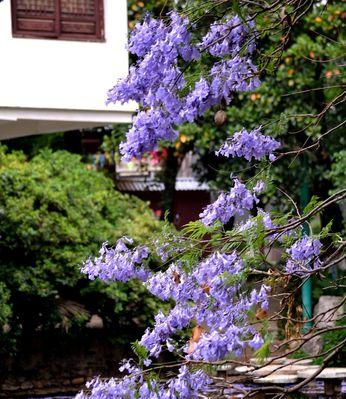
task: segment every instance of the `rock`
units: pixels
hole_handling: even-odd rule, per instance
[[[305,366],[310,365],[314,362],[313,361],[312,359],[304,359],[296,361],[292,364],[297,365],[303,365]],[[291,364],[294,360],[295,359],[289,359],[288,361],[287,359],[287,364]]]
[[[71,383],[74,385],[83,385],[85,381],[86,380],[82,377],[79,377],[72,379]]]
[[[18,385],[4,384],[1,386],[1,390],[4,391],[15,391],[19,390],[19,386]]]
[[[272,364],[264,367],[262,367],[254,371],[253,372],[252,374],[257,377],[265,377],[274,372],[279,368],[280,368],[280,365],[276,365]]]
[[[338,309],[334,309],[342,302],[343,298],[338,296],[322,295],[319,300],[314,309],[314,317],[315,317],[321,314],[322,315],[316,318],[316,328],[326,328],[335,326],[335,321],[341,318],[344,313],[342,305]]]
[[[44,388],[44,385],[42,381],[35,381],[34,383],[34,387],[40,389]]]
[[[297,372],[305,370],[311,366],[291,364],[270,364],[270,365],[258,368],[254,370],[253,368],[244,366],[238,367],[235,368],[235,371],[241,374],[247,374],[259,378],[259,377],[268,378],[275,375],[297,375]]]
[[[251,373],[254,369],[254,367],[243,366],[239,366],[235,368],[235,371],[240,374],[246,374]]]
[[[255,376],[259,377],[266,376],[271,373],[272,373],[281,365],[272,365],[274,364],[256,369],[253,368],[255,367],[240,366],[235,368],[235,371],[240,374]]]
[[[308,341],[302,346],[302,350],[307,353],[311,356],[316,356],[320,353],[321,353],[323,346],[323,337],[320,335],[314,337]]]
[[[216,367],[217,371],[226,371],[234,369],[234,365],[232,364],[221,364],[223,365],[219,365]]]
[[[341,269],[339,270],[346,271],[346,259],[344,259],[337,264],[337,266]]]
[[[311,365],[305,369],[297,372],[298,379],[299,378],[304,379],[309,377],[317,370],[318,370],[320,366],[315,365]]]
[[[261,368],[253,372],[253,375],[257,377],[265,377],[278,374],[283,375],[296,375],[297,372],[306,368],[306,366],[300,365],[282,365],[278,364],[276,365],[272,364],[274,365],[269,365]]]
[[[331,368],[326,368],[322,370],[320,374],[314,378],[319,379],[338,379],[342,380],[346,378],[346,367],[329,367]],[[303,379],[311,377],[319,368],[319,366],[311,366],[305,370],[298,372],[298,377]]]
[[[22,390],[25,390],[34,388],[34,384],[32,382],[28,381],[21,383],[20,387],[21,387]]]
[[[102,329],[104,326],[102,318],[96,314],[92,315],[88,323],[86,323],[86,327],[92,329]]]
[[[257,383],[278,384],[291,384],[296,383],[298,379],[297,375],[293,374],[292,375],[286,374],[281,374],[277,373],[267,377],[258,378],[254,379],[254,382]]]
[[[262,364],[268,364],[266,363],[275,364],[284,364],[286,363],[288,359],[285,357],[278,358],[272,357],[267,357],[269,358],[265,358]],[[258,359],[254,358],[251,358],[250,361],[252,364],[261,365],[261,363],[259,363]]]
[[[282,256],[284,252],[283,249],[271,246],[265,248],[266,252],[266,258],[269,263],[277,265],[281,260]]]
[[[305,370],[305,369],[310,366],[293,364],[291,365],[287,365],[277,371],[281,374],[293,375],[294,373],[295,375],[300,371]]]

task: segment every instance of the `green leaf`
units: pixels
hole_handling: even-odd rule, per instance
[[[258,359],[259,363],[264,363],[265,359],[269,357],[270,355],[270,345],[272,341],[272,337],[267,337],[265,341],[261,347],[257,350],[256,350],[254,354],[257,359]]]
[[[331,230],[333,224],[333,220],[331,220],[326,226],[322,228],[321,232],[319,234],[319,238],[322,239],[328,236]]]
[[[148,358],[148,350],[137,341],[136,341],[131,344],[131,347],[133,351],[138,357],[140,361],[142,361]]]
[[[316,207],[321,203],[316,195],[313,195],[310,201],[305,207],[303,211],[303,215],[307,215],[309,213]]]

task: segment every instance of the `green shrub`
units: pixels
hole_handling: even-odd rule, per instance
[[[122,235],[128,235],[141,242],[159,230],[160,222],[155,219],[147,204],[134,197],[121,194],[114,189],[112,180],[82,164],[79,156],[63,151],[53,152],[45,149],[28,161],[21,152],[6,153],[5,147],[0,147],[0,320],[3,339],[39,331],[50,331],[60,328],[72,331],[75,326],[83,326],[92,313],[97,313],[102,317],[106,326],[114,329],[135,323],[140,327],[146,324],[157,303],[144,292],[139,283],[106,285],[97,281],[91,282],[79,272],[79,268],[82,262],[91,255],[96,255],[102,242],[107,241],[111,244]],[[126,318],[118,316],[126,309]]]
[[[342,343],[346,338],[346,320],[344,316],[343,318],[336,323],[336,326],[344,327],[338,330],[333,330],[326,333],[322,335],[323,339],[323,344],[322,353],[328,352],[328,355],[330,355],[336,347]],[[334,355],[328,363],[328,367],[343,367],[345,363],[346,353],[346,347],[342,346],[338,352]],[[315,364],[322,364],[323,360],[322,356],[314,361]]]

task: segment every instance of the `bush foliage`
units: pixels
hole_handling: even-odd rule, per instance
[[[138,240],[152,236],[160,225],[146,204],[138,199],[118,192],[114,189],[112,180],[82,164],[79,156],[62,151],[43,150],[29,161],[22,152],[7,153],[5,147],[0,147],[0,314],[3,338],[7,341],[18,335],[64,327],[65,331],[78,323],[83,325],[93,312],[99,314],[109,327],[136,323],[140,326],[146,322],[156,304],[135,282],[131,286],[118,283],[108,285],[89,281],[80,273],[79,266],[91,254],[96,255],[102,242],[106,240],[111,244],[122,235],[129,235]],[[128,310],[127,320],[114,316],[124,310]]]

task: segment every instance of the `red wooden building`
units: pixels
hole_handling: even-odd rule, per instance
[[[210,190],[207,184],[198,182],[192,167],[197,158],[191,153],[186,154],[179,168],[175,185],[175,189],[173,201],[173,207],[172,211],[174,223],[178,229],[190,221],[197,220],[202,209],[210,203]],[[157,215],[161,217],[162,211],[161,202],[164,189],[164,184],[157,180],[157,174],[161,169],[160,164],[153,165],[149,162],[139,162],[121,163],[117,165],[116,178],[117,190],[134,195],[150,203],[150,206]]]

